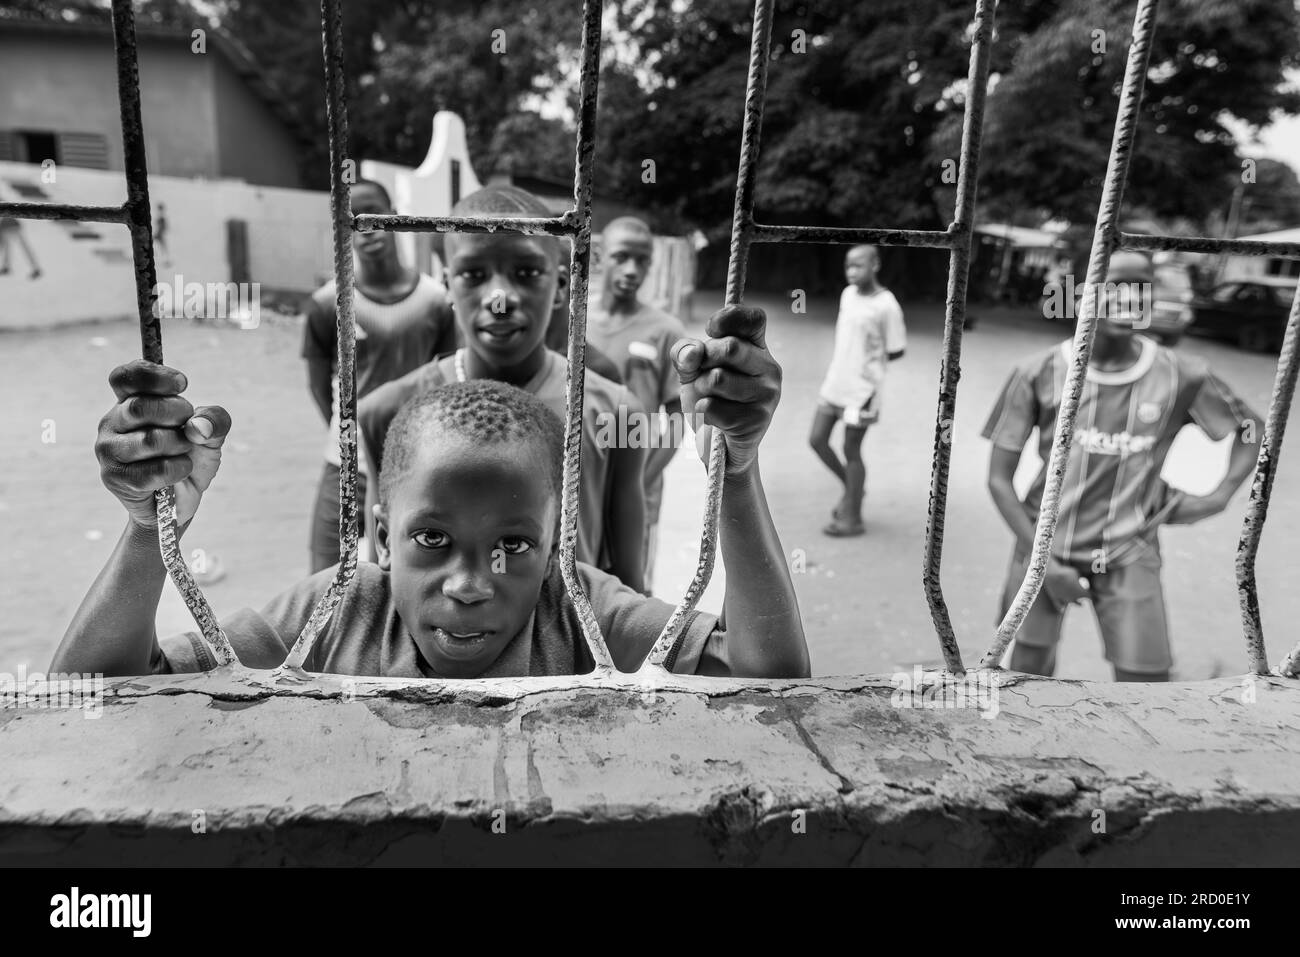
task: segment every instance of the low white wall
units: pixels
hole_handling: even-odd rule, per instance
[[[150,195],[157,229],[160,209],[165,209],[165,246],[156,246],[158,282],[226,282],[234,278],[228,256],[227,221],[240,220],[247,222],[249,280],[268,288],[310,291],[332,270],[328,195],[322,192],[254,186],[241,182],[150,176]],[[42,328],[66,323],[132,317],[136,315],[133,266],[128,231],[120,225],[22,219],[19,234],[8,237],[8,273],[0,275],[0,328]],[[51,178],[39,165],[0,162],[0,201],[116,205],[126,198],[122,173],[59,167]],[[41,273],[32,278],[32,259]]]

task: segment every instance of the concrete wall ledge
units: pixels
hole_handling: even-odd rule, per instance
[[[1125,866],[1290,865],[1300,864],[1300,681],[1246,676],[1166,685],[1071,682],[997,672],[996,708],[934,708],[902,695],[890,675],[770,682],[667,678],[654,684],[588,678],[427,682],[237,672],[109,680],[98,713],[0,705],[0,865],[544,864]]]

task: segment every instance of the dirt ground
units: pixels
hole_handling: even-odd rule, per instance
[[[769,310],[769,344],[785,368],[785,392],[761,457],[766,488],[787,555],[802,571],[794,576],[816,675],[888,671],[941,660],[920,580],[943,315],[938,304],[904,303],[910,339],[906,358],[891,365],[881,423],[869,432],[864,448],[868,465],[867,536],[832,540],[819,532],[839,492],[806,444],[806,435],[833,338],[834,300],[810,300],[807,314],[792,314],[789,299],[762,295],[751,300]],[[140,354],[139,333],[132,324],[109,323],[51,331],[0,334],[5,405],[12,411],[1,423],[0,516],[10,533],[0,548],[0,670],[44,669],[78,603],[123,529],[124,513],[100,484],[93,454],[96,424],[113,399],[106,378],[111,367]],[[167,361],[189,375],[191,401],[225,404],[235,421],[221,471],[183,545],[220,559],[226,577],[205,589],[219,616],[264,601],[306,572],[308,524],[326,430],[307,394],[297,319],[273,319],[252,330],[173,319],[163,330]],[[965,339],[943,561],[945,595],[966,662],[974,664],[992,637],[996,602],[1012,543],[984,488],[988,448],[978,431],[1012,364],[1069,334],[1034,314],[972,308],[980,323]],[[1232,567],[1247,491],[1241,490],[1227,513],[1199,525],[1164,530],[1165,582],[1179,678],[1241,673],[1247,667]],[[1284,453],[1259,560],[1261,595],[1270,659],[1275,662],[1295,643],[1300,591],[1289,586],[1299,560],[1291,547],[1300,521],[1300,468]],[[703,468],[693,453],[682,452],[668,471],[655,591],[668,599],[680,594],[694,569],[704,486]],[[1276,359],[1190,338],[1177,348],[1206,358],[1258,412],[1266,411]],[[1205,491],[1217,482],[1227,451],[1188,431],[1178,439],[1165,476],[1190,491]],[[1060,657],[1060,677],[1097,679],[1110,677],[1088,609],[1071,613]],[[169,587],[157,620],[161,635],[190,627],[187,610]],[[690,328],[697,331],[722,294],[698,292]],[[700,607],[719,608],[724,577],[721,573]]]

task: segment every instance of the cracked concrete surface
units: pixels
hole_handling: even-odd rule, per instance
[[[1300,682],[1255,677],[1251,704],[1241,678],[1168,685],[1097,684],[1002,675],[998,715],[990,721],[974,709],[895,708],[888,676],[760,683],[707,679],[527,679],[447,683],[236,673],[110,680],[99,718],[68,710],[0,709],[0,864],[551,864],[1158,865],[1295,865],[1300,857]]]

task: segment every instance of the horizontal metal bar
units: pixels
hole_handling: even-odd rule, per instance
[[[952,248],[956,235],[950,230],[919,230],[779,225],[753,223],[749,234],[750,242],[860,243],[876,245],[944,248]]]
[[[1300,258],[1300,242],[1273,242],[1239,239],[1234,240],[1205,237],[1182,237],[1159,235],[1155,236],[1120,232],[1117,245],[1121,248],[1146,251],[1177,251],[1258,256],[1267,255],[1286,258]]]
[[[23,219],[44,220],[64,220],[126,224],[130,220],[126,206],[104,206],[40,203],[0,203],[0,216],[9,216]]]
[[[557,217],[476,216],[472,217],[432,217],[401,215],[358,214],[353,217],[353,228],[359,232],[381,231],[404,232],[467,233],[511,233],[533,235],[576,236],[580,227],[580,221],[574,210]]]

